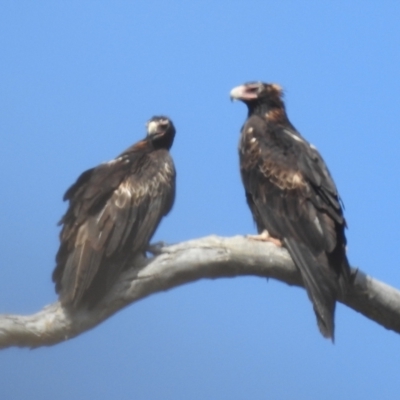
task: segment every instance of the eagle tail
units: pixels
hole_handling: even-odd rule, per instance
[[[295,264],[299,269],[306,289],[313,306],[317,319],[318,326],[322,335],[326,338],[330,338],[334,342],[334,318],[335,308],[338,290],[338,283],[336,273],[330,269],[328,260],[324,254],[318,258],[304,245],[292,239],[285,239],[284,242]]]

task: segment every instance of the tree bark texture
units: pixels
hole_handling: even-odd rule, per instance
[[[210,236],[173,245],[156,247],[158,254],[151,258],[134,260],[132,268],[124,272],[109,294],[92,310],[71,311],[63,308],[59,302],[49,305],[33,315],[0,315],[0,348],[7,348],[12,346],[33,348],[52,345],[65,341],[93,328],[126,306],[149,295],[170,289],[183,284],[206,278],[211,279],[242,276],[256,276],[276,279],[294,286],[303,286],[301,277],[286,250],[269,243],[258,242],[241,236],[227,238]],[[357,270],[354,283],[345,295],[339,301],[388,329],[400,333],[400,291]]]

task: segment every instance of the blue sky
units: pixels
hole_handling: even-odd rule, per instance
[[[58,245],[58,220],[65,210],[61,195],[83,170],[112,158],[145,135],[145,121],[155,114],[168,114],[178,129],[172,153],[178,170],[176,204],[153,238],[173,243],[211,234],[230,236],[255,232],[245,201],[238,170],[237,146],[240,128],[247,114],[244,104],[229,102],[229,89],[251,79],[276,82],[284,86],[289,117],[298,130],[321,151],[335,179],[346,208],[349,259],[353,265],[395,287],[400,287],[399,205],[400,191],[399,171],[400,29],[400,5],[394,2],[230,1],[199,2],[165,1],[21,1],[3,1],[0,7],[0,186],[0,313],[32,313],[57,299],[50,278]],[[0,399],[27,399],[200,399],[393,399],[398,397],[400,361],[400,338],[342,305],[337,306],[335,346],[320,336],[306,292],[272,281],[251,277],[197,282],[146,299],[127,308],[90,332],[55,347],[33,350],[10,349],[0,353]]]

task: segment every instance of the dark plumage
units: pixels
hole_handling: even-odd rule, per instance
[[[321,334],[333,340],[334,334],[334,315],[335,305],[339,290],[343,290],[350,279],[350,269],[345,250],[346,240],[344,232],[346,225],[336,187],[322,158],[316,149],[305,140],[289,121],[284,107],[282,90],[278,85],[253,82],[234,88],[231,92],[231,98],[243,101],[248,106],[248,118],[241,130],[239,149],[241,175],[245,190],[246,198],[259,232],[267,231],[271,237],[279,240],[287,249],[300,272],[309,297],[313,304]]]
[[[158,116],[150,119],[147,124],[147,134],[146,138],[127,149],[115,159],[83,172],[75,183],[65,192],[64,199],[69,201],[69,208],[59,223],[63,225],[60,235],[61,244],[56,257],[56,267],[52,275],[61,303],[66,306],[79,307],[83,305],[93,306],[101,300],[124,268],[128,266],[136,254],[144,253],[162,217],[168,214],[172,207],[175,195],[175,169],[169,150],[174,140],[175,130],[173,124],[167,117]]]

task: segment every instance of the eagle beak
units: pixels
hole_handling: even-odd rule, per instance
[[[147,127],[147,131],[149,135],[153,135],[157,133],[158,123],[154,121],[152,121],[148,123]]]
[[[235,101],[240,100],[242,99],[245,92],[245,88],[242,84],[241,86],[238,86],[232,89],[230,93],[230,97],[231,101]]]

